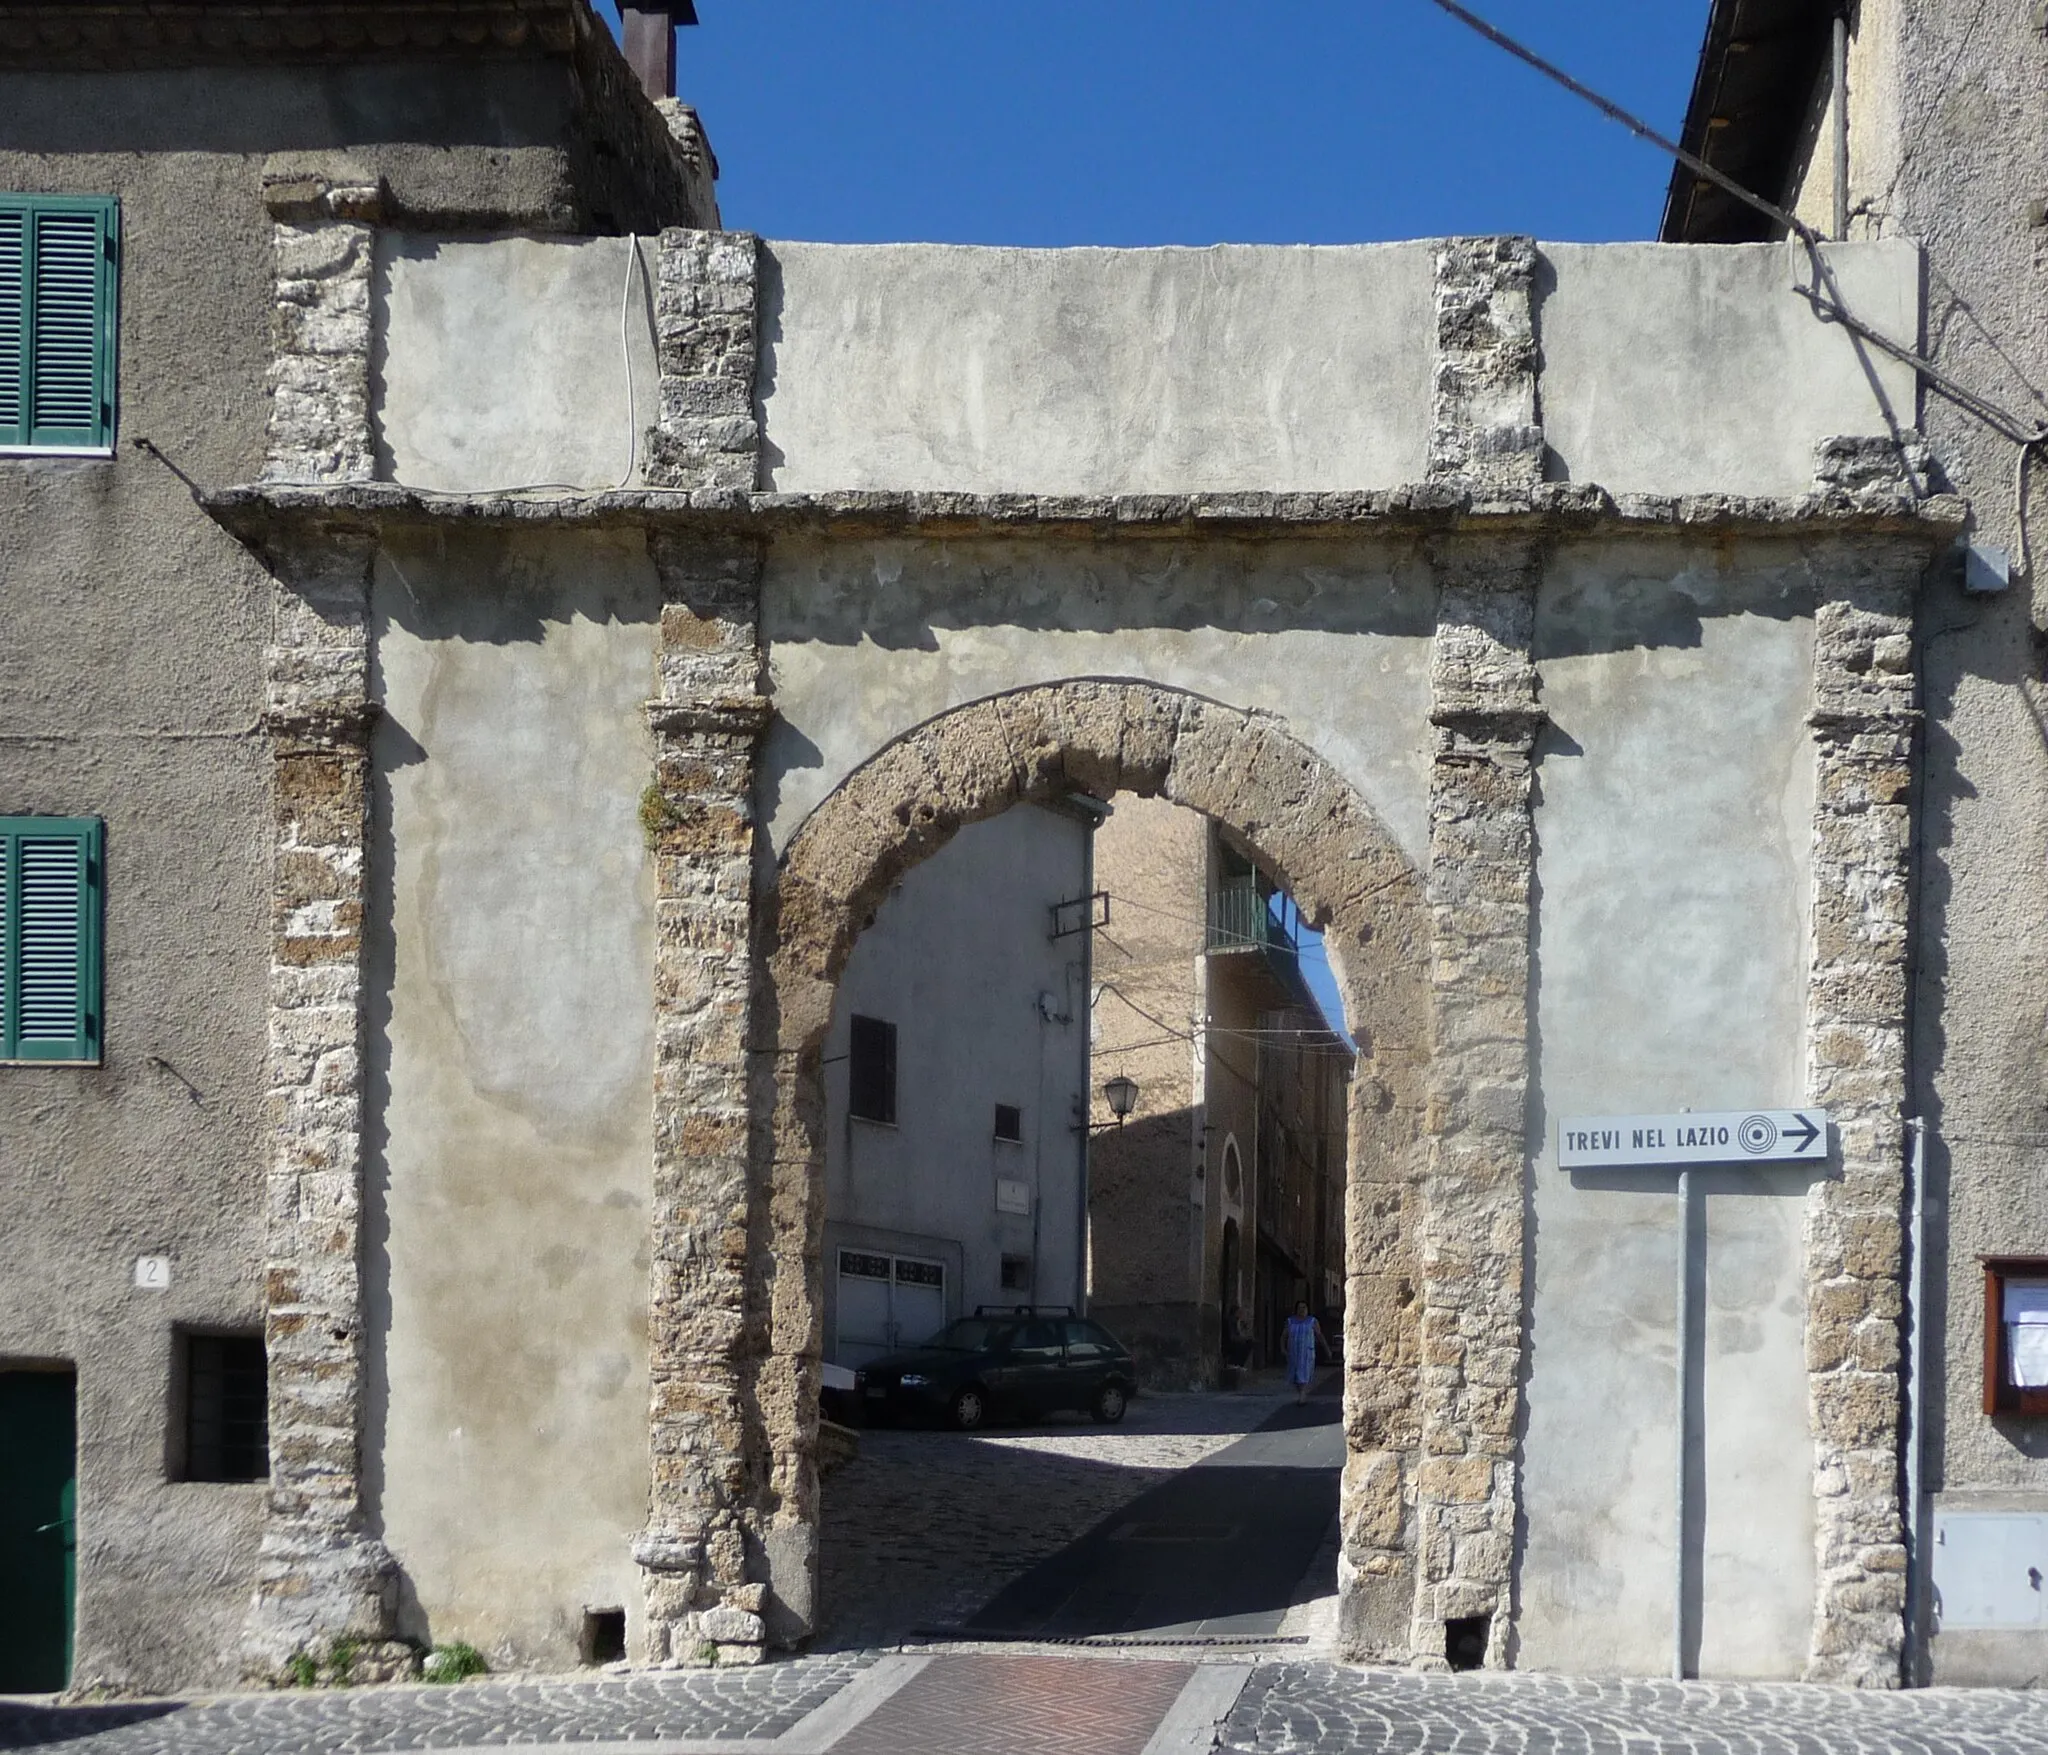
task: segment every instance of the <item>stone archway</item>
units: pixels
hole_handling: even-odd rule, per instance
[[[1431,1040],[1430,923],[1420,878],[1356,790],[1274,719],[1152,684],[1094,678],[1031,687],[954,709],[899,737],[847,777],[791,838],[765,915],[766,991],[756,994],[755,1117],[773,1113],[771,1136],[755,1146],[750,1329],[757,1349],[750,1450],[759,1460],[750,1515],[782,1606],[810,1619],[818,1504],[814,1465],[825,1117],[820,1058],[837,982],[856,939],[896,880],[970,823],[1078,789],[1105,799],[1120,791],[1165,798],[1229,825],[1259,849],[1327,942],[1361,1052],[1348,1121],[1344,1557],[1346,1643],[1386,1654],[1406,1649],[1414,1587],[1420,1445],[1418,1243],[1427,1155],[1423,1116]]]

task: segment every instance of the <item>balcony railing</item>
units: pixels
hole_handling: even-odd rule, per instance
[[[1254,876],[1219,879],[1210,893],[1207,947],[1210,951],[1261,950],[1279,956],[1294,958],[1298,948],[1291,928],[1280,917],[1277,892],[1265,880]]]

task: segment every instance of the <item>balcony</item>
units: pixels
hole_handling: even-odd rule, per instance
[[[1290,922],[1282,915],[1291,913],[1284,896],[1266,878],[1256,875],[1219,878],[1209,894],[1207,949],[1212,952],[1262,951],[1275,960],[1291,965],[1299,950]]]

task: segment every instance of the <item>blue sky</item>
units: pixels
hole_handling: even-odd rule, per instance
[[[1669,167],[1658,154],[1420,0],[1030,0],[697,0],[701,25],[681,32],[679,86],[702,116],[722,164],[720,195],[726,224],[774,236],[832,241],[920,240],[1031,245],[1364,241],[1463,232],[1524,231],[1561,242],[1653,237]],[[1477,0],[1476,9],[1654,124],[1675,131],[1688,95],[1708,0]]]

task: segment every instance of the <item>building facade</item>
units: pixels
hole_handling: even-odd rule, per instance
[[[1095,944],[1095,1146],[1090,1162],[1091,1312],[1132,1348],[1148,1384],[1164,1388],[1214,1387],[1225,1366],[1276,1363],[1284,1321],[1299,1297],[1341,1333],[1343,1286],[1342,1173],[1351,1051],[1326,1019],[1301,974],[1293,906],[1252,852],[1215,824],[1159,799],[1123,799],[1096,836],[1096,873],[1111,919]],[[1133,1079],[1138,1093],[1131,1115],[1119,1124],[1103,1092],[1117,1076]]]
[[[2040,435],[2048,409],[2048,300],[2043,300],[2040,165],[2048,144],[2048,43],[2034,10],[1869,0],[1838,10],[1822,4],[1723,0],[1713,8],[1686,127],[1686,144],[1744,187],[1786,207],[1822,235],[1915,240],[1923,251],[1928,306],[1921,327],[1886,329],[1928,361],[1919,425],[1926,487],[1966,497],[1970,531],[1919,610],[1925,731],[1918,747],[1910,1114],[1921,1146],[1902,1281],[1912,1353],[1901,1453],[1913,1530],[1914,1677],[2037,1685],[2048,1673],[2048,1619],[2028,1569],[2048,1568],[2048,1473],[2040,1421],[2014,1377],[2028,1286],[2048,1284],[2048,1190],[2042,1090],[2048,991],[2034,948],[2048,929],[2048,758],[2039,717],[2044,607],[2028,525],[2040,520]],[[1698,244],[1744,243],[1784,229],[1683,169],[1673,179],[1663,236]],[[1810,281],[1795,243],[1789,269]]]
[[[57,7],[7,5],[0,178],[119,227],[118,362],[98,389],[119,450],[27,438],[0,466],[8,554],[7,847],[71,860],[74,945],[38,916],[39,964],[9,966],[10,1037],[51,967],[69,971],[73,1057],[0,1067],[7,1182],[0,1383],[71,1381],[77,1478],[78,1680],[134,1686],[277,1674],[346,1643],[395,1668],[407,1644],[465,1638],[523,1666],[567,1668],[611,1625],[640,1663],[751,1662],[817,1624],[817,1389],[827,1338],[833,1028],[860,939],[924,861],[1015,807],[1159,797],[1214,822],[1323,932],[1357,1050],[1344,1127],[1343,1650],[1434,1667],[1473,1649],[1491,1666],[1897,1683],[1907,1648],[1908,1080],[1922,667],[1966,505],[1916,474],[1921,382],[1788,288],[1782,245],[1577,247],[1495,237],[1328,249],[1056,251],[802,245],[711,229],[681,182],[581,197],[569,136],[440,153],[447,114],[354,117],[273,164],[264,145],[183,150],[214,67],[79,68]],[[1798,1106],[1827,1111],[1826,1160],[1670,1176],[1559,1168],[1562,1117]],[[462,80],[526,79],[490,126],[569,129],[605,51],[580,0],[506,0],[507,56],[440,39]],[[1921,333],[1921,254],[1886,238],[1827,245],[1827,273],[1875,330]],[[187,1481],[171,1435],[247,1459],[250,1344],[262,1338],[268,1482]],[[442,199],[420,178],[468,165],[483,182]],[[162,8],[108,4],[139,43]],[[194,374],[190,320],[228,365]]]
[[[581,4],[336,4],[314,6],[0,6],[0,550],[1,810],[15,820],[6,850],[66,857],[45,829],[70,818],[93,826],[76,868],[90,889],[68,928],[105,947],[102,971],[68,989],[41,1045],[11,1019],[0,1096],[0,1359],[37,1479],[62,1456],[77,1480],[75,1630],[60,1555],[21,1553],[41,1634],[0,1686],[44,1687],[55,1670],[132,1687],[232,1680],[266,1514],[262,1459],[221,1462],[204,1385],[225,1379],[246,1403],[249,1357],[218,1346],[264,1333],[268,1255],[264,1185],[278,1064],[270,1031],[275,811],[264,654],[273,638],[269,574],[194,503],[195,488],[283,468],[368,467],[366,428],[299,426],[303,457],[269,457],[266,431],[321,396],[337,414],[367,410],[375,224],[402,211],[446,237],[518,231],[539,238],[716,222],[710,154],[688,111],[642,94],[599,24]],[[325,1077],[359,1078],[362,1046],[352,1034],[321,1059]],[[618,1356],[637,1354],[643,1321],[631,1299],[617,1306]],[[352,898],[326,909],[331,933],[356,931]],[[319,984],[313,967],[277,979]]]
[[[1085,1299],[1088,1052],[1086,1014],[1092,811],[1025,805],[970,827],[899,881],[855,946],[843,975],[825,1048],[827,1117],[823,1358],[847,1368],[916,1343],[980,1305],[1082,1305]]]

